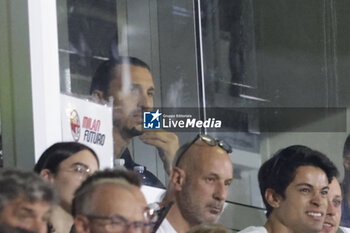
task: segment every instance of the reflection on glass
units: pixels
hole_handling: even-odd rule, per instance
[[[317,107],[323,109],[345,107],[349,105],[349,50],[350,33],[346,25],[349,17],[343,9],[350,7],[349,1],[289,0],[267,0],[263,1],[249,0],[200,0],[203,48],[205,103],[210,118],[209,108],[225,108],[223,116],[215,116],[232,122],[225,132],[215,132],[211,135],[224,139],[233,146],[233,151],[235,179],[228,200],[232,203],[241,203],[251,206],[247,211],[263,208],[256,176],[261,163],[278,150],[291,144],[303,144],[329,155],[339,168],[342,164],[340,142],[347,136],[346,129],[334,133],[323,129],[332,124],[337,113],[315,114],[317,119],[290,122],[286,120],[281,122],[284,127],[288,123],[288,130],[272,132],[261,127],[262,122],[276,126],[273,116],[278,114],[280,109],[291,108],[294,114],[303,112],[303,107],[312,110]],[[92,87],[92,92],[101,99],[113,96],[115,101],[115,139],[120,148],[115,148],[117,159],[128,151],[131,160],[125,161],[125,165],[134,160],[159,177],[162,172],[164,184],[167,168],[167,162],[162,152],[155,154],[155,146],[146,146],[147,134],[137,138],[138,128],[129,127],[129,121],[136,123],[140,118],[134,107],[138,100],[151,101],[147,96],[139,98],[144,87],[136,85],[134,70],[139,70],[153,82],[154,90],[145,92],[152,97],[152,104],[143,103],[147,108],[158,107],[198,107],[198,81],[196,74],[196,62],[200,60],[195,54],[196,42],[194,28],[193,1],[184,0],[170,1],[105,0],[101,1],[57,0],[58,9],[61,92],[89,95],[92,78],[101,64],[106,64],[120,55],[130,55],[143,61],[152,69],[146,69],[133,65],[125,69],[115,66],[111,75],[120,77],[107,85],[111,90]],[[125,134],[119,129],[126,125],[132,131]],[[192,138],[180,136],[180,145]],[[266,114],[257,111],[267,108],[273,109]],[[125,149],[132,139],[133,143],[132,150]],[[162,164],[154,163],[155,158]],[[310,125],[313,130],[307,130]]]
[[[230,133],[216,133],[234,146],[236,174],[238,178],[233,184],[233,194],[230,200],[255,206],[263,207],[261,200],[254,200],[260,194],[257,187],[256,174],[260,164],[278,150],[288,145],[302,144],[318,150],[330,156],[340,170],[342,165],[340,156],[342,149],[338,142],[346,137],[346,120],[345,107],[349,105],[348,91],[350,83],[348,78],[350,71],[346,63],[349,58],[349,42],[350,33],[339,29],[344,27],[348,17],[341,9],[350,5],[345,1],[329,1],[323,2],[312,0],[307,2],[299,0],[295,1],[284,0],[278,2],[270,0],[265,1],[245,0],[230,1],[220,0],[201,0],[201,6],[204,73],[207,107],[223,107],[239,128],[232,128]],[[283,116],[283,121],[275,121],[279,116]],[[334,126],[340,122],[340,129]]]
[[[85,1],[73,0],[57,0],[58,19],[60,63],[61,91],[65,93],[88,94],[90,85],[91,78],[97,67],[101,62],[110,58],[118,55],[118,44],[116,14],[116,0],[99,1],[89,0]]]
[[[136,52],[138,45],[146,42],[142,33],[151,34],[151,32],[141,29],[144,22],[153,23],[142,18],[145,14],[147,8],[151,7],[149,3],[140,1],[136,6],[134,1],[117,1],[113,0],[99,1],[92,0],[84,1],[68,0],[66,1],[57,1],[58,15],[61,87],[61,92],[88,95],[93,95],[96,101],[103,102],[113,96],[114,101],[114,156],[121,164],[120,158],[124,159],[124,166],[131,170],[142,164],[144,171],[149,180],[148,184],[164,188],[165,178],[170,172],[171,161],[178,146],[178,138],[174,133],[164,132],[142,134],[142,110],[152,110],[155,101],[160,102],[160,82],[159,77],[154,78],[150,68],[148,64],[156,63],[157,55],[147,60],[148,65],[137,56],[150,53],[147,46]],[[141,145],[133,144],[133,150],[129,150],[131,142],[136,138],[140,139]],[[127,43],[128,52],[121,49],[119,42]],[[132,59],[127,56],[119,56],[121,50],[123,55],[136,51]],[[117,28],[117,19],[128,24]],[[159,66],[153,66],[154,72],[159,74]],[[162,181],[155,176],[163,173]],[[156,11],[148,17],[156,18]],[[127,41],[120,41],[117,35],[122,35],[122,39]],[[160,162],[151,161],[145,164],[145,160],[156,160]],[[145,165],[152,165],[152,169],[147,169]],[[124,16],[117,15],[118,10]],[[139,41],[133,44],[135,37]],[[150,156],[150,147],[153,157]],[[181,98],[181,94],[175,93]],[[157,94],[158,100],[154,99]],[[165,78],[163,84],[167,83]],[[159,141],[163,141],[160,146]]]
[[[218,111],[213,112],[207,111],[207,117],[214,117],[231,122],[225,132],[216,132],[217,137],[223,138],[234,147],[233,153],[241,158],[246,158],[234,161],[234,177],[235,177],[228,200],[234,202],[242,203],[257,207],[264,207],[259,194],[258,182],[256,177],[258,168],[262,160],[260,155],[260,135],[256,126],[256,121],[257,117],[252,110],[248,111],[244,108],[252,108],[257,107],[260,101],[266,101],[262,96],[257,96],[256,90],[257,84],[255,37],[254,6],[253,1],[249,0],[226,1],[222,0],[210,1],[201,1],[202,15],[202,26],[205,88],[207,108],[223,108],[222,115],[218,116]]]
[[[172,143],[177,144],[177,138],[175,134],[164,132],[152,132],[144,133],[143,128],[142,111],[153,111],[155,88],[152,75],[149,67],[146,63],[135,57],[120,57],[120,58],[106,61],[100,64],[93,78],[91,88],[91,93],[102,102],[113,96],[114,102],[113,120],[114,154],[115,159],[124,159],[126,168],[130,170],[140,167],[132,158],[130,151],[127,147],[133,138],[137,136],[146,144],[156,147],[163,155],[164,167],[169,174],[172,158],[175,154],[177,147],[175,144],[175,151],[168,151]],[[144,183],[155,187],[166,188],[155,175],[143,168],[142,175]],[[166,143],[159,145],[157,142],[162,140]],[[176,140],[169,140],[168,137],[172,137]]]

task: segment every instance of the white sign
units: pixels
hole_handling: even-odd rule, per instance
[[[86,145],[92,148],[98,155],[100,162],[100,169],[109,168],[113,168],[113,140],[112,109],[113,108],[106,105],[97,104],[92,102],[74,97],[61,94],[62,141],[75,141]]]

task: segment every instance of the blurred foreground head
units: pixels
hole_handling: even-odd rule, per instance
[[[208,225],[198,225],[190,229],[191,230],[187,232],[189,233],[231,233],[233,232],[227,229],[223,226],[218,224],[210,224]]]
[[[152,227],[152,218],[154,213],[149,209],[143,195],[140,190],[140,180],[137,174],[131,171],[115,170],[106,170],[97,172],[91,176],[79,187],[74,196],[72,213],[75,219],[75,225],[77,233],[99,233],[138,232],[147,233],[151,231]]]
[[[56,196],[54,191],[50,184],[41,179],[40,177],[32,172],[28,172],[14,169],[0,169],[0,223],[15,227],[18,227],[39,233],[47,233],[47,223],[49,219],[53,205],[56,203]]]

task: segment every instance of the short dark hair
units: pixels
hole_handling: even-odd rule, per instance
[[[40,174],[41,170],[46,169],[50,170],[53,174],[56,174],[60,163],[74,154],[79,152],[83,150],[87,150],[91,152],[96,159],[99,166],[99,160],[97,155],[94,150],[87,146],[83,144],[76,142],[59,142],[61,143],[56,143],[51,146],[45,150],[36,164],[34,168],[34,171],[39,174]]]
[[[333,177],[338,177],[338,171],[336,167],[330,159],[325,155],[317,151],[302,145],[293,145],[278,151],[273,157],[268,160],[261,166],[259,170],[258,177],[261,195],[267,210],[266,216],[268,217],[272,211],[273,207],[269,205],[265,198],[265,193],[266,189],[271,188],[278,194],[285,198],[285,190],[295,177],[297,168],[301,166],[313,166],[322,169],[325,173],[328,179],[329,184]]]
[[[101,63],[98,67],[93,77],[91,84],[90,91],[90,95],[95,90],[99,90],[103,92],[106,97],[109,89],[109,85],[111,81],[114,77],[113,69],[118,65],[127,64],[135,66],[137,66],[145,68],[150,71],[149,67],[146,63],[139,59],[135,57],[126,56],[122,56],[115,59],[113,59],[107,60]]]
[[[106,179],[120,179],[124,180],[131,185],[138,186],[136,187],[141,187],[141,182],[140,178],[136,172],[125,170],[118,170],[104,169],[106,170],[96,172],[91,176],[88,177],[75,192],[74,197],[72,203],[72,215],[75,216],[84,212],[82,208],[87,208],[88,203],[90,203],[89,199],[90,199],[94,190],[93,188],[95,183],[101,180]]]
[[[0,213],[8,202],[21,196],[22,196],[29,202],[33,203],[40,200],[46,202],[51,205],[56,204],[57,200],[57,195],[52,187],[49,183],[44,181],[41,177],[33,172],[10,168],[1,168],[0,171]]]
[[[343,158],[344,158],[348,155],[350,154],[350,135],[348,135],[345,141],[343,151]]]

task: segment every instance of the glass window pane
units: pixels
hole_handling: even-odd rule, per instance
[[[267,1],[241,0],[233,1],[217,0],[213,1],[201,0],[201,17],[203,44],[203,61],[207,108],[220,107],[231,113],[235,112],[240,114],[231,114],[231,119],[242,127],[232,128],[231,132],[217,133],[233,144],[234,150],[235,177],[237,178],[233,184],[233,194],[230,200],[258,207],[263,207],[259,192],[256,176],[259,166],[279,149],[296,144],[302,144],[327,154],[343,174],[342,157],[343,144],[347,135],[346,120],[346,108],[349,103],[346,90],[350,87],[348,67],[345,63],[348,59],[348,30],[343,29],[348,16],[341,10],[347,5],[346,1],[275,1]]]
[[[99,65],[108,60],[128,55],[139,58],[149,66],[155,90],[153,99],[155,109],[163,107],[173,108],[190,107],[196,110],[204,106],[209,117],[213,114],[229,122],[229,126],[223,130],[210,133],[225,140],[233,146],[234,180],[228,202],[231,206],[240,205],[248,213],[259,213],[251,220],[259,224],[263,221],[263,205],[256,176],[260,165],[278,150],[292,144],[302,144],[327,154],[341,171],[341,178],[344,174],[341,155],[347,134],[346,121],[346,108],[349,102],[348,59],[349,33],[344,24],[349,20],[345,10],[349,4],[345,1],[294,0],[272,1],[239,0],[231,1],[224,0],[176,1],[113,0],[57,0],[59,34],[61,93],[89,95],[92,79]],[[132,159],[145,167],[165,184],[168,179],[156,146],[145,144],[140,138],[134,136],[128,145]],[[197,132],[177,133],[180,145],[191,140]],[[197,49],[200,37],[203,42],[202,46],[203,64]],[[241,229],[243,221],[237,221],[236,225],[226,222],[232,229]],[[204,68],[203,79],[196,74],[200,64]],[[196,19],[201,23],[201,34],[197,34]],[[196,2],[200,3],[200,10],[194,7]],[[202,84],[205,92],[200,96]]]
[[[168,1],[143,1],[137,0],[119,1],[111,0],[95,1],[57,0],[59,36],[61,93],[77,94],[83,97],[89,96],[92,80],[99,67],[108,61],[117,60],[121,56],[131,56],[140,60],[149,66],[155,90],[152,98],[154,109],[164,107],[172,108],[179,107],[198,107],[195,46],[194,39],[192,2],[183,0],[175,3]],[[133,161],[146,167],[147,171],[153,173],[165,187],[168,177],[164,167],[164,162],[159,153],[159,148],[153,143],[146,143],[135,134],[127,137],[124,142],[115,142],[115,153],[116,158],[122,157],[128,165],[130,161],[125,156],[127,146]],[[110,86],[107,94],[114,97],[115,119],[123,115],[128,108],[137,108],[132,103],[126,104],[121,108],[119,96]],[[180,144],[192,138],[193,133],[179,133]],[[134,97],[126,98],[129,102]],[[134,77],[131,72],[131,83]]]

